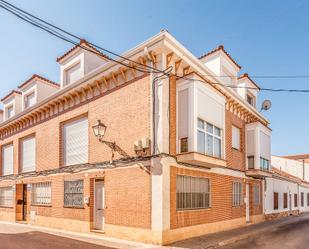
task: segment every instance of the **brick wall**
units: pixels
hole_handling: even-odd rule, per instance
[[[0,142],[0,146],[12,142],[14,143],[14,173],[18,174],[20,156],[19,155],[19,140],[31,134],[35,134],[36,140],[36,170],[39,171],[50,169],[58,168],[61,161],[61,151],[59,150],[61,143],[61,123],[81,115],[87,115],[89,122],[89,162],[92,163],[111,160],[111,149],[106,145],[99,142],[93,134],[92,127],[99,118],[107,127],[106,136],[103,138],[108,141],[114,141],[124,152],[130,156],[134,156],[134,141],[143,138],[150,138],[150,90],[149,77],[145,76],[124,86],[117,90],[112,91],[102,97],[84,104],[74,109],[52,118],[42,123],[7,138]],[[115,153],[115,159],[120,158],[119,154]]]
[[[245,217],[246,209],[244,201],[240,207],[232,207],[232,182],[235,181],[242,182],[243,198],[245,197],[246,181],[250,184],[254,183],[260,185],[260,180],[251,180],[249,182],[243,178],[234,177],[226,175],[210,173],[197,170],[192,170],[184,168],[171,167],[170,177],[171,181],[170,185],[171,189],[170,213],[171,215],[171,229],[195,225],[204,224]],[[176,211],[176,175],[178,174],[199,177],[204,177],[210,179],[211,203],[211,207],[207,209],[203,209],[180,211]],[[258,207],[252,208],[251,215],[262,214],[262,204]]]
[[[225,117],[225,132],[226,142],[226,153],[227,167],[243,171],[247,170],[246,169],[246,151],[245,144],[246,146],[245,137],[245,122],[242,120],[237,116],[228,110],[226,110]],[[232,126],[234,126],[240,129],[240,150],[239,150],[232,148]]]

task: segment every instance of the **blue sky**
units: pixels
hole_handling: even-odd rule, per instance
[[[10,0],[14,4],[86,39],[94,42],[115,52],[124,52],[165,28],[193,53],[198,56],[212,49],[220,44],[224,45],[226,49],[243,68],[241,72],[247,72],[252,75],[309,75],[309,42],[308,25],[309,2],[305,0],[301,1],[289,0],[281,1],[277,0],[269,1],[232,1],[226,0],[214,1],[165,1],[161,0],[151,1],[133,0],[129,1],[75,0],[57,0],[49,1],[27,0]],[[1,54],[0,66],[1,80],[0,97],[4,95],[24,81],[35,72],[59,83],[59,69],[56,58],[70,48],[70,45],[25,23],[1,9],[0,8]],[[309,130],[307,125],[309,120],[309,93],[277,93],[261,92],[260,100],[271,99],[273,105],[272,109],[265,114],[270,120],[273,131],[272,142],[272,152],[277,155],[303,153],[309,153]],[[286,88],[309,89],[309,78],[305,79],[256,79],[257,83],[262,87],[275,88]]]

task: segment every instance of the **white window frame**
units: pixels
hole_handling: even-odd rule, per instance
[[[14,150],[13,143],[11,143],[9,144],[3,145],[1,150],[2,156],[2,175],[12,175],[14,172]],[[4,154],[6,149],[9,149],[7,148],[12,149],[12,158],[10,159],[11,161],[11,165],[7,165],[6,166],[7,162],[5,162],[5,156]]]
[[[15,115],[14,104],[12,104],[6,107],[6,114],[5,112],[6,116],[6,119],[10,119],[11,118]],[[10,108],[12,111],[11,115],[9,115],[10,111],[9,113]]]
[[[246,100],[251,106],[255,107],[256,105],[255,96],[251,93],[248,91],[247,90],[246,96]],[[248,97],[252,99],[252,103],[249,102]]]
[[[72,81],[68,82],[68,75],[70,71],[76,67],[80,66],[79,67],[79,68],[75,70],[82,70],[82,65],[81,61],[78,61],[74,63],[64,70],[64,87],[69,85],[75,82],[76,81],[72,82],[70,82]]]
[[[13,188],[11,187],[0,187],[0,207],[13,207]],[[8,194],[9,192],[9,196],[8,196],[4,194]]]
[[[89,123],[88,118],[87,116],[83,116],[63,123],[62,128],[62,162],[63,166],[77,165],[78,164],[88,163],[89,157]],[[86,140],[85,151],[82,152],[86,154],[82,157],[86,157],[81,161],[77,161],[77,159],[71,158],[69,161],[68,158],[68,150],[67,152],[68,147],[72,146],[73,145],[68,145],[68,141],[64,140],[66,139],[66,127],[72,125],[73,125],[79,122],[82,122],[85,121],[87,122],[87,130],[85,136],[86,136]]]
[[[36,104],[36,91],[34,90],[30,92],[25,95],[24,96],[24,109],[30,108],[32,106]],[[35,100],[35,103],[31,105],[29,105],[29,98],[32,94]]]
[[[52,203],[52,186],[51,182],[40,182],[38,183],[33,183],[31,187],[31,204],[34,205],[50,206]]]
[[[20,140],[20,144],[21,154],[20,163],[21,167],[20,168],[23,173],[26,172],[32,172],[36,170],[36,139],[35,135],[32,135],[25,137]],[[24,157],[24,142],[27,140],[31,140],[29,139],[34,139],[34,153],[33,151],[34,157],[34,164],[29,167],[29,165],[25,165],[28,166],[25,168],[24,162],[25,164]]]
[[[242,187],[242,183],[237,181],[233,181],[235,182],[232,182],[232,205],[233,207],[237,207],[242,206],[243,202],[243,195],[242,197],[243,192]]]
[[[233,148],[240,151],[241,147],[241,129],[236,126],[232,125],[232,148]]]
[[[222,140],[223,134],[223,130],[220,128],[200,118],[198,118],[197,121],[197,138],[196,136],[197,142],[197,151],[200,153],[216,158],[222,159],[223,157],[223,138]],[[205,151],[203,152],[199,150],[198,145],[198,133],[199,131],[203,133],[204,134],[205,144]],[[207,135],[211,136],[213,137],[212,142],[212,153],[211,155],[207,153]],[[215,139],[218,139],[220,142],[220,153],[219,157],[215,155]],[[213,126],[212,127],[213,132],[212,133],[207,130],[207,125]],[[218,129],[220,132],[220,136],[215,134],[215,129]],[[203,124],[203,128],[199,127],[199,122],[200,120]]]

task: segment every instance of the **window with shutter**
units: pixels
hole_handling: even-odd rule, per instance
[[[278,192],[274,192],[274,210],[278,210]]]
[[[21,143],[21,147],[22,152],[21,159],[21,164],[22,172],[28,172],[35,171],[36,155],[36,143],[35,138],[33,135],[32,137],[28,137],[22,140]]]
[[[287,208],[288,206],[288,202],[287,193],[283,193],[283,208]]]
[[[294,194],[294,207],[298,207],[298,198],[297,194]]]
[[[304,192],[301,192],[301,207],[304,207]]]
[[[9,175],[13,174],[13,144],[8,144],[10,145],[3,146],[2,149],[2,175]]]
[[[232,147],[235,149],[240,150],[240,129],[234,126],[232,126]]]
[[[67,166],[68,165],[72,165],[86,163],[88,162],[88,121],[87,117],[86,117],[71,122],[63,125],[63,164]]]

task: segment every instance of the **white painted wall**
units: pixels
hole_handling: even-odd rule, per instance
[[[248,157],[253,155],[255,160],[255,169],[260,169],[260,158],[261,156],[270,161],[270,167],[271,165],[271,130],[265,126],[258,122],[254,122],[256,123],[251,123],[247,125],[246,126],[246,148],[250,149],[246,152]],[[252,136],[254,139],[254,141],[251,140]],[[266,135],[267,139],[264,139]],[[251,133],[250,137],[248,134]],[[252,135],[253,132],[253,137]]]
[[[277,213],[281,212],[288,211],[290,210],[290,206],[289,195],[290,193],[292,200],[291,201],[292,205],[291,210],[297,210],[299,209],[300,201],[298,201],[298,207],[294,207],[294,193],[298,194],[298,184],[296,183],[269,177],[270,178],[266,178],[265,191],[265,214]],[[274,192],[278,192],[278,210],[274,210],[273,208],[274,204]],[[283,206],[283,193],[287,193],[288,195],[288,207],[284,209]]]
[[[299,161],[293,160],[275,156],[273,156],[271,157],[272,167],[278,168],[277,169],[285,172],[289,174],[297,177],[301,179],[303,179],[303,163]],[[308,169],[309,171],[309,167],[308,164],[305,164]],[[309,181],[308,177],[306,180]]]
[[[184,90],[188,90],[188,123],[184,124],[179,123],[179,118],[181,110],[179,109],[179,105],[177,105],[177,137],[180,138],[181,134],[179,133],[183,131],[184,127],[188,127],[188,148],[189,152],[197,152],[197,119],[200,118],[222,129],[222,154],[225,159],[225,147],[224,143],[225,131],[225,98],[209,86],[199,81],[185,80],[183,80],[177,84],[177,104],[179,100],[179,93]],[[180,140],[177,143],[177,149],[178,153],[180,152],[179,145]],[[194,80],[194,76],[191,77]]]

